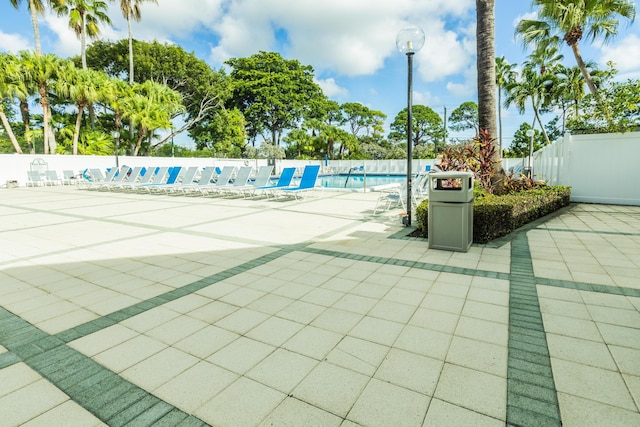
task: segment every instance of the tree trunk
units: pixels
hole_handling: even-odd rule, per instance
[[[477,18],[476,36],[477,40],[477,74],[478,96],[478,118],[479,128],[488,131],[490,136],[493,140],[492,144],[496,144],[497,127],[496,122],[496,72],[494,39],[495,41],[495,0],[476,0]],[[492,161],[494,172],[491,180],[493,193],[501,193],[503,188],[502,184],[506,177],[501,164],[501,153],[499,149],[493,149]]]
[[[39,85],[40,102],[42,107],[43,113],[43,136],[44,150],[44,154],[49,154],[49,144],[48,142],[49,134],[48,130],[49,126],[49,109],[45,83],[40,82]]]
[[[27,143],[30,154],[35,154],[35,148],[32,141],[32,137],[30,127],[30,115],[28,103],[26,100],[20,100],[20,109],[21,115],[25,130],[25,139]]]
[[[578,44],[576,43],[570,46],[572,50],[578,66],[581,71],[583,76],[592,95],[596,95],[597,89],[589,72],[581,56]]]
[[[32,24],[34,32],[34,37],[36,49],[36,53],[37,57],[41,57],[42,55],[39,30],[37,18],[37,11],[34,0],[29,0],[29,9],[30,11]]]
[[[134,83],[134,73],[133,52],[132,31],[131,26],[132,12],[130,9],[127,18],[128,27],[129,61],[129,83],[132,87]],[[134,127],[133,122],[131,119],[129,129],[129,136],[132,141],[134,134]]]
[[[497,105],[498,119],[498,124],[499,142],[499,146],[500,156],[502,155],[503,139],[502,119],[501,114],[501,92],[502,88],[499,86],[497,87],[498,99]]]
[[[544,137],[547,144],[550,144],[550,141],[548,135],[545,130],[544,125],[541,121],[541,120],[538,107],[532,101],[532,107],[534,111],[535,121],[537,121],[539,124],[541,128],[541,132],[542,132]]]
[[[476,0],[477,10],[477,28],[476,32],[477,42],[477,63],[478,109],[479,127],[488,130],[491,136],[495,137],[497,133],[496,128],[496,95],[495,49],[494,45],[495,31],[495,25],[494,8],[495,0]]]
[[[23,154],[23,153],[15,136],[13,132],[9,122],[4,111],[0,110],[0,119],[15,150],[17,154]]]
[[[81,124],[84,107],[84,104],[78,104],[78,112],[74,131],[73,140],[73,146],[72,150],[74,156],[78,154],[78,145],[79,135]]]
[[[137,156],[140,150],[142,142],[146,134],[146,130],[144,128],[140,127],[138,129],[138,135],[136,145],[134,149],[134,151],[133,156]]]

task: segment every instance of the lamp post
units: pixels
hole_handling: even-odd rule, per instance
[[[115,140],[115,156],[116,168],[119,168],[119,159],[118,157],[120,133],[117,129],[112,132],[112,135]]]
[[[534,137],[535,133],[533,129],[528,129],[526,132],[526,137],[527,135],[530,139],[529,150],[528,162],[527,173],[529,178],[533,178],[532,163],[533,148],[534,142]]]
[[[396,38],[396,46],[400,52],[406,54],[408,62],[407,108],[407,175],[406,179],[407,195],[407,213],[405,226],[411,226],[411,215],[412,211],[411,200],[412,191],[411,187],[412,171],[412,79],[413,55],[423,47],[425,39],[425,35],[422,29],[416,26],[409,26],[399,31]]]

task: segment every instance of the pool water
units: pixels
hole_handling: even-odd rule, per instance
[[[341,174],[339,175],[322,175],[318,177],[319,185],[326,188],[338,188],[359,189],[363,189],[364,185],[364,175],[353,175]],[[366,175],[366,186],[369,188],[381,185],[396,184],[401,184],[406,180],[406,176],[400,175]]]

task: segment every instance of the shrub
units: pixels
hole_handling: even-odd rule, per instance
[[[473,243],[485,243],[506,235],[524,225],[568,205],[570,200],[570,187],[558,186],[539,186],[534,189],[511,193],[501,196],[489,194],[478,187],[474,187],[473,220]],[[416,207],[416,217],[421,236],[428,237],[428,202],[426,199]]]

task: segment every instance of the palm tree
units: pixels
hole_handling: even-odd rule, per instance
[[[525,112],[527,101],[531,101],[531,106],[534,112],[534,118],[530,128],[535,129],[535,123],[538,122],[547,143],[550,142],[540,117],[540,110],[550,103],[549,89],[552,87],[551,73],[539,74],[532,66],[528,66],[523,69],[519,80],[514,81],[507,86],[508,95],[505,101],[505,105],[509,106],[514,104],[517,108],[521,115]]]
[[[133,126],[137,126],[138,133],[133,155],[136,156],[140,153],[143,139],[147,136],[152,136],[155,129],[169,129],[171,126],[171,118],[176,114],[183,112],[184,108],[181,102],[181,95],[167,86],[162,84],[151,81],[147,81],[141,84],[137,84],[133,86],[134,95],[123,100],[123,105],[122,117],[130,120]]]
[[[495,0],[476,0],[477,22],[476,31],[477,53],[478,116],[478,122],[481,133],[488,133],[488,137],[492,139],[492,145],[496,142],[496,69],[494,40],[495,42]],[[501,153],[500,149],[494,149],[491,160],[493,166],[492,189],[496,192],[500,192],[505,176],[501,163]]]
[[[0,52],[0,118],[7,134],[17,154],[23,154],[22,150],[14,134],[4,110],[4,103],[2,102],[6,98],[11,99],[19,95],[26,97],[26,88],[20,77],[17,61],[14,56]]]
[[[560,106],[562,110],[562,133],[566,128],[566,111],[570,108],[569,103],[573,108],[573,118],[577,119],[579,115],[579,107],[580,101],[585,97],[585,80],[580,69],[576,66],[572,67],[559,66],[556,71],[556,78],[555,93],[556,101]],[[589,67],[589,63],[586,65]]]
[[[34,32],[34,37],[37,57],[42,55],[37,15],[40,14],[40,15],[44,14],[45,7],[42,0],[28,0],[28,8],[30,12],[32,24]],[[48,0],[48,4],[55,5],[64,4],[66,0]],[[10,0],[11,4],[17,9],[22,1],[23,0]]]
[[[133,42],[131,24],[131,20],[140,21],[141,17],[141,5],[144,1],[148,1],[157,4],[157,0],[120,0],[121,11],[127,21],[128,29],[129,53],[129,82],[132,86],[134,82],[133,50]]]
[[[72,154],[78,155],[78,144],[84,109],[98,100],[99,94],[97,88],[102,86],[102,81],[106,80],[106,75],[100,72],[93,70],[77,69],[72,63],[68,63],[62,71],[56,85],[57,92],[60,96],[68,99],[76,103],[78,109],[73,138]]]
[[[588,41],[593,41],[599,38],[606,42],[616,35],[619,22],[618,17],[626,18],[632,21],[635,19],[635,6],[633,2],[628,0],[533,0],[533,5],[538,7],[538,20],[521,20],[516,27],[516,34],[520,35],[525,45],[547,41],[554,41],[559,44],[561,39],[571,48],[577,63],[585,79],[591,93],[595,95],[598,91],[580,52],[579,43],[585,36]]]
[[[509,64],[503,55],[503,57],[496,58],[496,80],[498,99],[497,105],[498,107],[498,121],[499,143],[499,147],[501,154],[503,145],[501,112],[502,106],[502,93],[508,84],[515,80],[517,74],[514,70],[516,64]]]
[[[51,137],[50,123],[50,114],[48,88],[49,83],[57,76],[63,63],[58,57],[52,54],[47,54],[40,56],[35,55],[30,52],[21,52],[20,57],[26,78],[25,84],[31,84],[35,86],[40,97],[40,102],[43,112],[43,128],[44,154],[55,152],[55,143]]]
[[[69,25],[81,42],[81,54],[82,68],[87,70],[86,53],[86,40],[87,36],[93,39],[97,38],[100,32],[99,25],[101,23],[111,24],[111,20],[106,13],[108,7],[106,2],[99,0],[67,0],[65,4],[59,4],[54,7],[59,16],[69,15]]]

